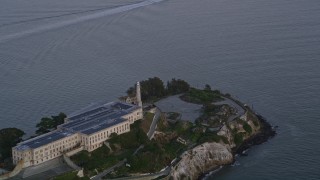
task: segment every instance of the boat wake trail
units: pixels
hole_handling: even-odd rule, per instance
[[[138,8],[146,6],[163,1],[165,0],[147,0],[142,2],[134,4],[126,5],[98,12],[88,15],[79,17],[74,19],[62,21],[55,23],[38,27],[20,32],[10,34],[0,37],[0,43],[8,42],[8,41],[39,33],[44,32],[51,30],[56,29],[74,24],[82,22],[99,18],[116,14],[132,10]]]

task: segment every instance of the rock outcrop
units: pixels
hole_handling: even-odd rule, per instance
[[[207,172],[217,168],[222,165],[226,165],[232,163],[234,159],[234,154],[242,154],[244,150],[249,148],[254,145],[260,144],[266,141],[271,137],[273,137],[276,133],[272,126],[265,121],[262,116],[258,116],[250,112],[246,114],[245,118],[240,119],[236,120],[224,125],[217,133],[217,135],[225,137],[230,143],[226,144],[222,141],[218,142],[219,143],[213,142],[211,143],[207,142],[197,146],[194,148],[182,154],[180,162],[174,166],[170,174],[170,179],[177,180],[192,179],[196,179],[200,176]],[[241,135],[236,139],[236,135]],[[239,144],[239,137],[241,138]],[[243,126],[247,126],[246,128]]]
[[[206,143],[200,145],[182,154],[180,162],[173,168],[170,175],[170,179],[178,180],[187,179],[196,179],[202,174],[208,171],[223,165],[229,164],[233,162],[233,157],[232,152],[229,145],[214,142],[210,143],[206,142]]]

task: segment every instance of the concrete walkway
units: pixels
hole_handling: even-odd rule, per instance
[[[148,133],[147,134],[148,138],[151,139],[152,139],[153,136],[157,125],[157,123],[160,117],[161,113],[162,112],[158,109],[160,108],[156,108],[156,110],[155,114],[153,118],[153,120]]]
[[[65,161],[66,163],[69,167],[70,167],[75,170],[79,170],[78,171],[82,169],[82,168],[75,164],[67,155],[63,154],[64,163]]]
[[[160,172],[155,173],[151,174],[143,175],[139,176],[135,176],[120,178],[116,178],[116,180],[127,180],[131,179],[142,180],[146,180],[155,179],[161,176],[165,176],[169,175],[169,174],[171,171],[171,167],[167,167],[166,169]]]
[[[90,179],[94,180],[98,180],[103,179],[101,178],[107,175],[107,174],[113,171],[114,171],[115,168],[122,166],[127,162],[127,159],[125,159],[119,162],[113,166],[105,170],[97,175],[90,178]]]

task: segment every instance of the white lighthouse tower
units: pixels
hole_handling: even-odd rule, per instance
[[[141,92],[140,88],[140,84],[141,83],[137,82],[136,87],[136,95],[137,105],[141,107],[142,108]]]

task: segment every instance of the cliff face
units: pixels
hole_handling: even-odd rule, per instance
[[[243,119],[239,119],[228,123],[228,125],[224,125],[217,133],[217,135],[226,137],[228,139],[230,147],[234,149],[237,145],[235,141],[235,134],[241,134],[242,140],[244,141],[252,137],[261,132],[261,125],[258,118],[254,115],[247,115],[247,112]],[[244,127],[245,125],[243,124],[247,124],[247,126],[250,126],[251,131],[249,132],[246,131]]]
[[[217,143],[213,142],[214,143],[205,143],[200,145],[196,147],[191,150],[185,152],[181,157],[182,158],[178,164],[172,170],[170,175],[170,179],[196,179],[202,174],[214,168],[218,167],[222,165],[230,164],[233,160],[233,156],[229,145]]]

